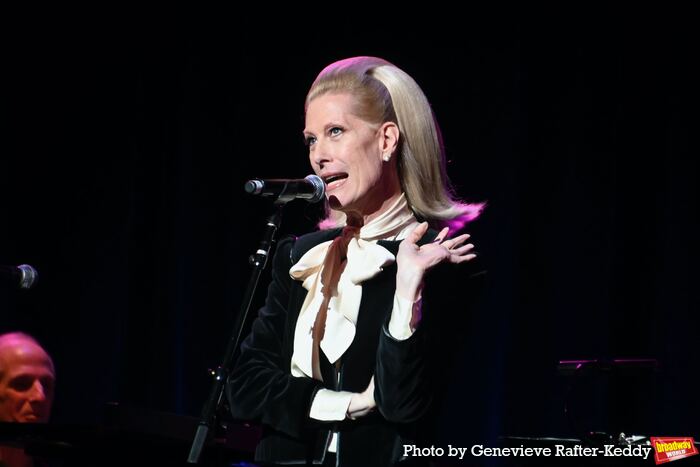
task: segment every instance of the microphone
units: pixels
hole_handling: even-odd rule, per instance
[[[31,266],[27,264],[23,264],[18,266],[6,266],[0,265],[0,278],[3,280],[7,279],[13,287],[18,287],[21,289],[29,289],[34,286],[38,278],[38,272]]]
[[[314,204],[324,198],[325,192],[325,184],[321,178],[315,175],[309,175],[303,179],[253,179],[246,182],[244,188],[247,193],[267,197],[276,197],[275,201],[286,202],[296,199],[304,199]]]

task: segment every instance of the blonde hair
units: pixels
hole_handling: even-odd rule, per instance
[[[400,133],[398,152],[398,169],[400,182],[408,203],[417,218],[427,221],[435,228],[449,227],[451,231],[459,230],[464,224],[476,218],[484,207],[484,203],[470,204],[460,201],[455,194],[446,172],[446,160],[439,127],[424,93],[412,77],[388,61],[375,57],[360,56],[337,61],[324,68],[313,83],[306,97],[305,110],[314,98],[329,93],[348,93],[355,97],[354,114],[371,123],[381,124],[390,120],[398,125]],[[345,223],[345,214],[328,209],[329,217],[319,224],[321,228],[337,227]]]

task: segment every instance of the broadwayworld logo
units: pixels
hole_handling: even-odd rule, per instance
[[[651,443],[655,451],[655,461],[657,465],[668,462],[685,458],[693,455],[697,455],[698,451],[692,437],[650,437]]]

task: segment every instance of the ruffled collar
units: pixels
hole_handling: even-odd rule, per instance
[[[396,261],[394,255],[383,247],[377,244],[377,240],[402,240],[419,223],[409,208],[404,193],[386,211],[361,228],[358,235],[349,241],[347,252],[347,262],[338,283],[336,295],[330,299],[326,320],[325,334],[320,344],[321,349],[331,363],[335,363],[351,345],[355,335],[356,325],[362,294],[361,283],[374,277],[386,266]],[[294,349],[291,365],[291,375],[312,377],[312,352],[313,340],[310,332],[323,299],[320,281],[321,273],[325,257],[332,240],[319,244],[307,251],[290,270],[290,275],[293,279],[301,281],[303,286],[308,292],[299,314],[295,330]]]

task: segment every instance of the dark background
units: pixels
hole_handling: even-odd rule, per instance
[[[100,423],[105,402],[197,416],[209,387],[206,370],[220,361],[248,275],[247,256],[255,250],[269,203],[245,196],[241,186],[249,177],[304,177],[310,170],[302,139],[304,95],[317,73],[330,62],[353,55],[376,55],[390,60],[413,76],[429,97],[444,134],[451,177],[464,199],[490,203],[482,218],[469,228],[490,276],[484,295],[464,332],[463,363],[452,376],[452,406],[444,419],[442,439],[460,447],[498,436],[576,436],[579,429],[662,436],[698,436],[698,246],[697,163],[696,44],[680,14],[669,17],[561,18],[555,22],[515,15],[509,20],[473,17],[460,26],[430,21],[421,31],[363,27],[344,20],[317,28],[313,13],[295,29],[271,25],[242,29],[246,19],[212,15],[206,19],[182,17],[127,22],[25,20],[3,45],[2,130],[0,169],[0,265],[32,264],[40,271],[40,285],[26,294],[0,287],[0,331],[23,330],[37,337],[53,355],[59,380],[53,420],[58,423]],[[660,371],[584,372],[570,390],[573,428],[562,412],[569,378],[556,372],[559,359],[652,358],[660,362]],[[312,230],[318,209],[297,201],[287,207],[281,234]]]

